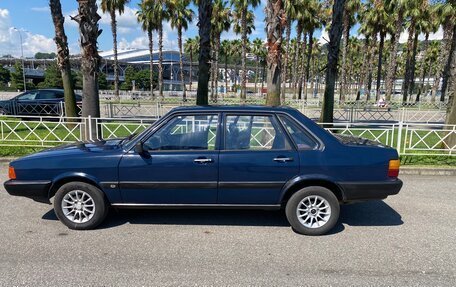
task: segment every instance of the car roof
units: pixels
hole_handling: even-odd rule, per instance
[[[239,111],[248,112],[283,112],[296,111],[292,108],[287,106],[276,106],[276,107],[257,105],[207,105],[203,106],[183,106],[177,107],[172,110],[174,112],[210,112],[212,111],[217,112],[221,111],[224,112],[241,112]]]
[[[63,89],[51,88],[47,88],[45,89],[37,89],[26,91],[28,92],[43,91],[47,91],[62,92],[63,94],[64,90]]]

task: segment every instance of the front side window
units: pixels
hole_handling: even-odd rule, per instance
[[[279,116],[284,126],[287,130],[296,144],[299,150],[300,149],[315,149],[318,145],[318,143],[310,136],[309,136],[307,132],[294,121],[289,118],[285,116]]]
[[[173,118],[150,137],[144,144],[144,148],[151,151],[176,150],[182,151],[189,150],[213,150],[215,149],[218,120],[218,115],[214,114],[215,115],[189,115],[177,116]]]
[[[271,116],[255,115],[229,115],[226,117],[225,130],[225,149],[230,150],[275,150],[292,149],[285,135],[279,127],[275,118]]]
[[[40,92],[37,98],[39,99],[46,100],[54,99],[63,98],[64,95],[59,93],[57,93],[53,91],[40,91]]]

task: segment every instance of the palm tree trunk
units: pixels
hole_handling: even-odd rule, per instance
[[[297,74],[299,54],[301,44],[302,26],[298,23],[297,29],[297,33],[295,47],[295,52],[293,56],[292,71],[293,96],[294,100],[296,97],[297,87],[297,83],[298,79]]]
[[[267,74],[267,92],[266,105],[272,106],[276,106],[280,105],[281,74],[281,46],[284,23],[282,22],[284,13],[282,0],[269,0],[266,7],[267,37],[267,51],[268,49],[267,60],[268,69]]]
[[[415,21],[412,19],[409,30],[409,33],[407,45],[405,73],[402,92],[403,92],[403,100],[404,104],[407,101],[408,97],[411,75],[411,63],[412,59],[413,43],[415,31]]]
[[[304,82],[306,82],[304,90],[304,99],[307,100],[307,82],[309,82],[311,65],[312,54],[313,44],[313,35],[314,31],[312,28],[309,32],[309,44],[307,52],[307,60],[305,77],[306,81]]]
[[[446,124],[451,125],[456,125],[456,25],[454,25],[452,38],[451,45],[451,57],[449,57],[451,60],[449,72],[449,76],[447,93],[448,97],[448,103],[446,120]],[[445,139],[445,144],[450,148],[456,148],[456,134],[452,132],[452,135]]]
[[[198,80],[197,101],[197,105],[208,105],[208,89],[210,69],[211,65],[210,60],[211,43],[210,42],[211,28],[212,6],[212,0],[199,0],[198,4],[199,22],[200,49],[199,54],[199,67]]]
[[[413,42],[413,50],[411,62],[411,74],[409,91],[410,95],[412,95],[414,91],[415,81],[416,63],[416,58],[418,46],[418,39],[419,33],[417,32],[415,32],[415,34]]]
[[[367,94],[366,100],[368,103],[371,99],[371,95],[373,76],[373,68],[375,60],[375,56],[374,58],[375,52],[375,48],[377,45],[377,38],[373,36],[370,48],[370,57],[367,69],[368,69],[367,86],[367,90],[366,94]]]
[[[255,74],[255,84],[254,91],[255,89],[254,93],[256,94],[257,92],[257,86],[259,71],[259,59],[257,55],[256,67]]]
[[[220,42],[220,34],[218,34],[217,36],[216,34],[215,45],[216,45],[215,52],[215,59],[214,57],[215,65],[214,73],[215,89],[215,100],[217,103],[218,99],[218,90],[219,72],[219,60]]]
[[[305,33],[303,33],[303,38],[301,50],[302,50],[302,54],[298,57],[299,66],[298,79],[298,99],[302,99],[302,92],[304,77],[304,73],[305,69],[304,64],[305,54],[307,46],[307,38]]]
[[[385,33],[380,33],[380,39],[379,48],[378,59],[377,72],[376,91],[376,101],[378,101],[380,97],[380,89],[381,81],[382,67],[383,53],[384,43]]]
[[[226,50],[225,52],[225,95],[229,94],[228,93],[228,54]]]
[[[399,9],[397,18],[395,22],[395,31],[393,35],[391,35],[391,42],[392,50],[389,57],[389,62],[388,69],[385,81],[385,86],[386,84],[385,91],[386,101],[390,101],[393,90],[393,86],[395,82],[396,75],[397,59],[397,54],[399,47],[399,36],[402,31],[403,19],[403,9],[401,8]]]
[[[453,52],[455,48],[456,47],[452,44],[450,47],[450,50],[447,62],[446,61],[445,67],[443,72],[443,76],[441,94],[440,101],[443,102],[444,102],[446,93],[447,92],[449,77],[450,77],[451,69],[452,58],[454,57]],[[454,40],[455,35],[456,36],[454,32],[452,34],[452,39]],[[452,25],[455,26],[455,24]]]
[[[422,58],[422,66],[420,78],[421,80],[419,87],[419,90],[416,97],[416,102],[419,102],[420,98],[420,95],[423,94],[424,90],[424,83],[427,69],[426,68],[426,61],[429,43],[429,33],[428,31],[425,35],[425,37],[423,47],[424,55]]]
[[[345,95],[346,75],[346,71],[347,67],[346,66],[347,62],[346,58],[347,58],[349,38],[350,24],[350,15],[349,15],[347,10],[345,9],[343,17],[343,27],[342,48],[342,56],[341,75],[339,79],[339,99],[341,102],[345,101]]]
[[[111,27],[113,39],[113,44],[114,64],[114,92],[115,98],[116,100],[120,100],[119,91],[119,79],[118,64],[117,37],[117,23],[116,18],[115,9],[111,9],[110,11],[111,23]]]
[[[160,19],[159,22],[159,26],[158,30],[159,34],[158,42],[159,54],[159,74],[158,78],[159,82],[159,96],[160,100],[164,100],[163,90],[164,86],[163,69],[163,28],[162,19]]]
[[[439,57],[437,67],[437,72],[434,78],[434,84],[433,82],[431,101],[434,102],[436,97],[438,88],[439,88],[441,79],[443,76],[446,63],[448,63],[450,48],[451,50],[451,25],[452,25],[451,21],[446,21],[443,25],[443,40],[441,40]]]
[[[190,82],[190,91],[192,91],[193,74],[193,48],[190,48],[190,70],[189,74]]]
[[[370,50],[370,39],[367,35],[364,41],[363,65],[360,77],[360,81],[359,85],[360,89],[364,89],[365,93],[367,88],[366,85],[368,81],[368,69],[371,55]],[[357,100],[359,100],[361,91],[359,90],[357,94]]]
[[[97,43],[97,39],[100,33],[98,26],[98,22],[101,18],[97,13],[97,9],[96,0],[78,0],[78,15],[71,18],[79,24],[80,43],[82,51],[81,52],[81,66],[83,77],[83,83],[82,116],[85,117],[92,117],[97,118],[100,116],[98,85],[98,78],[100,58],[98,54]],[[95,120],[90,123],[91,129],[85,129],[84,134],[84,139],[95,139],[99,138]]]
[[[335,84],[337,77],[337,67],[339,55],[340,42],[342,34],[343,27],[342,23],[343,13],[345,4],[345,0],[335,0],[333,7],[331,29],[330,27],[329,36],[330,40],[328,46],[328,57],[326,75],[326,82],[321,116],[320,121],[324,123],[333,123],[334,98]]]
[[[241,89],[241,102],[244,103],[246,99],[246,81],[247,77],[246,64],[247,42],[247,7],[243,7],[245,8],[242,11],[241,19],[242,31],[242,68]]]
[[[288,65],[288,61],[290,49],[291,26],[291,21],[290,17],[287,17],[286,34],[286,47],[284,61],[284,66],[282,70],[282,79],[281,100],[283,104],[285,101],[286,84],[287,78]]]
[[[150,79],[150,88],[152,99],[155,99],[153,87],[153,38],[152,29],[150,28],[148,28],[147,32],[149,43],[149,51],[150,63],[149,67]]]
[[[73,81],[71,75],[71,69],[69,57],[69,52],[67,39],[64,28],[64,19],[61,8],[61,4],[59,0],[50,0],[49,2],[51,14],[55,29],[55,38],[54,38],[57,48],[57,63],[62,76],[64,92],[65,112],[65,116],[70,117],[77,117],[77,109],[75,97]]]
[[[182,41],[182,27],[179,26],[178,29],[178,42],[180,58],[179,60],[180,68],[180,72],[181,82],[183,94],[183,99],[182,97],[183,102],[186,102],[187,101],[186,94],[186,89],[184,76],[183,61]]]

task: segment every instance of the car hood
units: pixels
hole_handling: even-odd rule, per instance
[[[121,139],[113,139],[109,140],[102,140],[90,142],[78,142],[59,146],[47,149],[34,154],[29,155],[20,159],[29,159],[47,157],[56,157],[72,155],[83,154],[87,155],[90,154],[94,155],[104,153],[109,153],[122,152],[123,150],[120,144]]]
[[[389,148],[389,147],[377,141],[366,139],[361,137],[357,137],[352,135],[332,134],[343,144],[353,146],[367,146],[378,147]]]

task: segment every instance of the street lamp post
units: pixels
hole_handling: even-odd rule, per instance
[[[21,50],[22,68],[23,80],[24,90],[26,93],[27,89],[26,86],[25,69],[24,60],[23,47],[23,43],[21,30],[17,29],[18,28],[13,28],[13,30],[17,31],[19,33],[21,44]]]

